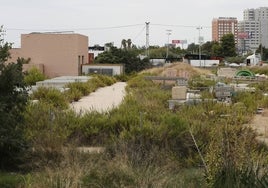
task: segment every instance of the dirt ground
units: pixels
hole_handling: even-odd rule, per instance
[[[263,142],[267,144],[268,144],[268,109],[264,109],[264,111],[260,114],[256,114],[251,123],[250,124],[251,127],[255,130],[256,130],[257,134],[258,134],[257,138],[258,140]]]
[[[87,112],[94,111],[103,112],[108,111],[118,106],[122,101],[126,93],[125,92],[126,83],[124,82],[118,82],[112,85],[101,88],[100,88],[94,92],[89,95],[84,97],[78,101],[71,104],[70,105],[78,114],[82,114]]]

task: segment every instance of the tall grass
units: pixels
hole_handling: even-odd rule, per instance
[[[144,79],[144,75],[140,74],[130,79],[127,88],[127,95],[121,105],[108,112],[102,113],[92,111],[82,116],[76,114],[70,110],[61,109],[47,103],[30,106],[25,115],[27,122],[26,136],[31,143],[34,149],[29,156],[31,165],[38,171],[31,174],[26,184],[33,187],[204,187],[208,186],[215,187],[237,185],[238,187],[244,185],[247,178],[251,183],[257,181],[266,182],[265,168],[261,167],[259,171],[255,170],[255,161],[261,161],[263,165],[267,164],[265,160],[266,149],[256,142],[254,133],[250,129],[244,128],[243,124],[248,123],[257,105],[256,101],[249,100],[253,97],[259,101],[263,99],[258,95],[240,94],[233,98],[237,104],[229,106],[212,102],[196,104],[192,106],[181,106],[170,112],[167,100],[171,98],[171,91],[162,89],[160,85],[156,84],[149,80]],[[71,90],[83,93],[91,92],[102,86],[112,84],[115,80],[95,77],[85,85],[76,83]],[[78,146],[101,146],[107,148],[103,154],[90,154],[80,153],[74,148]],[[196,147],[205,158],[205,162],[208,167],[208,172],[204,172],[203,164]],[[196,141],[196,146],[189,131],[190,129]]]

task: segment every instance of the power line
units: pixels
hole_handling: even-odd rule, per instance
[[[125,28],[138,26],[145,25],[143,24],[134,24],[130,25],[124,25],[114,26],[102,27],[98,27],[82,28],[72,28],[67,30],[74,30],[78,31],[85,30],[99,30],[114,29]],[[6,30],[15,31],[31,31],[35,30],[44,31],[56,31],[54,32],[65,30],[67,29],[49,29],[51,30],[47,29],[31,29],[27,28],[29,29],[21,28],[6,28]]]
[[[150,24],[154,26],[158,26],[173,27],[178,27],[191,28],[195,28],[199,26],[187,25],[180,25],[166,24]],[[207,28],[211,28],[211,26],[203,26],[201,27]]]
[[[99,30],[116,29],[125,28],[139,26],[144,25],[143,22],[142,24],[138,24],[122,25],[115,26],[99,27],[94,27],[82,28],[78,28],[60,29],[43,29],[19,28],[5,28],[6,30],[15,31],[31,31],[35,30],[42,31],[51,31],[56,32],[64,30],[73,30],[77,31],[88,30]],[[150,25],[156,26],[173,27],[178,27],[191,28],[195,28],[199,26],[188,25],[184,25],[168,24],[150,23]],[[201,26],[204,28],[211,28],[211,26]]]
[[[144,30],[146,26],[144,26],[140,31],[134,38],[134,41],[141,35]]]

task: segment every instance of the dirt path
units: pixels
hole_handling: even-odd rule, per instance
[[[258,137],[257,135],[257,139],[267,144],[268,144],[268,109],[264,109],[263,113],[259,114],[256,114],[253,120],[250,124],[251,127],[255,130],[256,130]]]
[[[84,113],[95,110],[96,111],[100,112],[104,112],[112,109],[113,108],[118,106],[122,101],[125,95],[125,89],[126,83],[124,82],[118,82],[114,84],[113,85],[101,88],[97,90],[89,95],[84,97],[78,101],[71,104],[71,108],[72,108],[78,113]]]

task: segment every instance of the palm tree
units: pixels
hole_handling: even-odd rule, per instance
[[[121,43],[121,48],[124,47],[122,48],[126,49],[126,44],[127,42],[124,38]]]
[[[128,49],[130,49],[132,44],[132,43],[131,39],[129,39],[125,42],[127,42]]]

